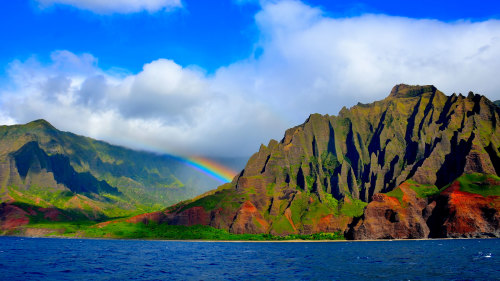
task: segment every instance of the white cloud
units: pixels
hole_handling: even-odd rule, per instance
[[[54,5],[55,4],[60,4],[73,6],[80,9],[89,10],[93,12],[102,14],[117,13],[133,13],[142,11],[146,11],[151,13],[163,10],[169,10],[182,7],[182,4],[180,0],[36,0],[42,8]]]
[[[215,74],[208,76],[198,69],[181,67],[171,60],[161,59],[145,64],[142,71],[136,74],[118,75],[98,69],[96,58],[88,54],[76,55],[67,51],[53,52],[51,64],[42,65],[34,58],[13,62],[9,69],[10,80],[14,86],[9,90],[0,91],[0,122],[25,122],[44,117],[58,128],[132,147],[179,154],[228,155],[249,155],[271,138],[281,138],[286,128],[302,123],[311,112],[337,114],[342,106],[350,106],[358,102],[370,102],[386,97],[394,85],[399,83],[420,84],[433,84],[446,93],[475,91],[486,95],[493,100],[500,99],[500,81],[497,74],[500,69],[500,21],[469,22],[465,21],[446,23],[434,20],[424,20],[378,15],[366,15],[349,18],[330,18],[320,10],[295,1],[262,2],[262,10],[254,17],[261,34],[255,54],[246,59],[218,69]]]
[[[18,122],[28,122],[35,119],[44,118],[60,129],[69,131],[139,149],[144,149],[181,155],[200,154],[212,156],[223,155],[245,156],[257,148],[259,143],[267,140],[276,127],[284,127],[265,105],[258,101],[216,90],[213,79],[194,69],[184,68],[169,60],[160,59],[145,65],[141,73],[120,77],[111,75],[94,66],[95,58],[88,54],[76,55],[63,50],[52,54],[52,62],[45,67],[33,58],[23,62],[17,61],[11,64],[9,75],[16,86],[13,90],[1,92],[1,112],[7,112],[6,116],[0,116],[0,120],[12,124],[14,119]]]
[[[248,96],[263,100],[293,124],[301,122],[309,112],[336,114],[343,105],[350,106],[359,101],[369,102],[386,97],[393,85],[400,83],[419,84],[433,84],[447,93],[472,91],[482,93],[493,99],[500,99],[500,80],[495,78],[500,68],[500,21],[469,22],[465,21],[446,23],[435,20],[426,20],[378,15],[366,15],[349,18],[329,18],[320,10],[296,1],[282,1],[275,3],[267,2],[256,16],[256,22],[262,34],[258,47],[263,53],[257,58],[239,62],[219,70],[218,79],[233,88],[243,84]]]

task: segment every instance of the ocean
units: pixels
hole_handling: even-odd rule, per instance
[[[201,280],[500,280],[500,239],[480,239],[343,242],[197,242],[126,240],[108,240],[0,237],[0,280]]]

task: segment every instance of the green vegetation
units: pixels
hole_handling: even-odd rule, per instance
[[[323,168],[330,176],[333,175],[334,170],[340,165],[340,164],[337,158],[333,153],[324,151],[326,152],[324,152],[322,153],[321,158]]]
[[[457,179],[460,184],[460,190],[467,192],[481,195],[485,197],[490,196],[500,196],[500,177],[492,175],[478,174],[466,174]]]
[[[432,185],[420,184],[412,180],[408,180],[407,183],[409,183],[411,189],[415,191],[417,193],[417,197],[422,198],[426,198],[433,195],[437,194],[440,192],[438,188],[434,185]]]
[[[436,90],[435,87],[431,86],[424,86],[422,87],[414,88],[410,88],[407,90],[406,97],[413,97],[421,95],[424,93],[428,93],[432,92]]]
[[[398,187],[391,191],[386,193],[387,196],[394,197],[398,199],[401,204],[403,203],[403,191]]]
[[[319,198],[314,194],[312,196],[313,200],[314,199],[312,203],[311,202],[307,208],[307,211],[303,213],[302,218],[302,222],[304,225],[311,224],[315,224],[320,218],[325,216],[336,212],[334,209],[333,211],[325,204],[320,202]]]
[[[346,216],[353,217],[360,217],[362,214],[363,216],[364,208],[369,204],[358,199],[352,199],[351,197],[349,201],[344,201],[341,206],[340,213]]]
[[[489,175],[477,173],[465,174],[458,178],[457,179],[460,185],[460,190],[462,191],[481,195],[485,197],[490,196],[500,196],[500,177],[493,175]],[[434,185],[419,184],[413,180],[409,180],[405,182],[408,183],[410,188],[416,192],[418,198],[426,198],[438,194],[449,187],[452,183],[449,184],[440,189],[439,189]],[[402,205],[403,203],[403,191],[398,187],[387,193],[385,195],[397,198]]]
[[[327,193],[325,193],[325,200],[328,206],[333,210],[337,210],[338,208],[338,200],[334,198],[331,194]]]
[[[287,233],[294,232],[294,231],[293,227],[285,216],[278,216],[273,222],[273,229],[278,233]]]
[[[56,235],[59,236],[63,236],[74,237],[77,233],[81,233],[90,227],[94,226],[96,221],[91,221],[85,220],[70,222],[63,222],[47,221],[45,220],[42,222],[31,223],[25,227],[29,228],[40,229],[53,230],[47,235],[50,236]]]
[[[145,212],[141,209],[132,209],[130,205],[122,198],[114,195],[102,193],[102,200],[93,200],[84,195],[77,194],[67,190],[56,190],[49,188],[42,188],[32,185],[28,191],[22,189],[14,186],[7,187],[11,197],[18,203],[47,208],[48,207],[54,207],[63,210],[69,210],[72,216],[83,215],[91,216],[95,218],[128,216]]]
[[[341,233],[322,233],[307,235],[294,235],[278,236],[267,234],[232,234],[225,230],[213,228],[214,227],[200,225],[190,226],[180,226],[163,224],[159,224],[151,222],[147,224],[140,223],[136,224],[122,222],[110,224],[101,228],[95,227],[88,228],[84,231],[85,237],[102,237],[121,238],[144,239],[190,240],[234,240],[264,241],[268,240],[272,241],[279,240],[340,240],[345,239]]]
[[[412,180],[409,180],[405,182],[408,183],[409,188],[410,188],[416,192],[418,198],[426,198],[439,193],[441,191],[434,185],[432,185],[420,184]],[[404,194],[400,187],[398,187],[393,190],[385,194],[388,196],[397,198],[400,203],[403,204],[403,196]]]
[[[299,223],[301,220],[303,213],[307,211],[308,205],[309,195],[305,193],[301,193],[296,196],[290,205],[292,220],[295,223]]]
[[[312,190],[313,185],[315,181],[315,178],[313,176],[307,175],[306,177],[306,181],[307,187],[306,191],[309,192]]]
[[[277,183],[271,183],[267,185],[266,190],[266,195],[270,197],[272,197],[274,195],[274,191],[276,184]]]
[[[187,204],[182,207],[181,211],[197,206],[203,207],[205,211],[210,211],[218,207],[237,207],[240,205],[235,203],[241,202],[241,197],[238,198],[237,193],[232,189],[221,189],[212,194],[193,201]],[[246,198],[246,195],[241,195]]]
[[[344,240],[343,234],[339,232],[333,233],[319,233],[307,235],[294,234],[283,236],[279,236],[267,234],[232,234],[225,230],[215,228],[203,225],[187,226],[160,224],[153,222],[145,223],[112,222],[104,226],[92,224],[92,222],[85,221],[71,223],[65,222],[50,222],[31,224],[25,227],[49,230],[47,236],[83,237],[92,238],[108,238],[131,239],[154,239],[177,240],[229,240],[235,241],[239,240],[246,241],[267,241],[290,240]]]
[[[94,224],[103,221],[111,219],[104,216],[97,218],[89,219],[86,215],[79,210],[69,209],[64,210],[51,208],[57,216],[57,221],[47,218],[45,212],[40,211],[38,207],[22,202],[15,202],[11,204],[22,209],[31,214],[27,217],[29,217],[30,225],[43,224],[74,224],[78,225],[82,223],[88,225]]]

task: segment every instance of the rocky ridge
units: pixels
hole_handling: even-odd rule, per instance
[[[272,140],[251,157],[244,170],[229,183],[200,197],[177,204],[156,215],[156,220],[164,223],[185,225],[202,224],[229,230],[234,233],[268,233],[280,235],[295,233],[306,234],[320,232],[345,232],[348,237],[355,239],[380,238],[399,238],[499,236],[498,176],[500,172],[500,108],[483,96],[470,92],[467,97],[460,94],[447,96],[432,86],[411,86],[402,84],[394,87],[386,99],[369,104],[359,104],[349,109],[343,108],[337,116],[313,114],[303,124],[287,130],[282,141]],[[491,181],[480,182],[480,186],[489,188],[494,191],[486,194],[461,191],[454,182],[459,178],[468,175],[487,176]],[[462,226],[465,214],[472,210],[477,214],[478,224],[468,228]],[[436,191],[418,195],[422,185]],[[402,193],[401,200],[391,195],[392,191]],[[473,203],[466,206],[461,202],[471,199]]]

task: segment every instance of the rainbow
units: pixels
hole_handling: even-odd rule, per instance
[[[222,182],[231,182],[234,177],[237,173],[226,167],[211,160],[205,158],[199,157],[191,157],[177,157],[178,160],[195,169],[213,178]]]
[[[163,149],[159,147],[151,145],[148,145],[142,142],[130,142],[130,141],[124,145],[127,147],[141,147],[147,151],[155,151],[162,154],[172,158],[180,162],[205,174],[219,181],[224,183],[231,182],[233,177],[238,173],[216,162],[203,157],[195,156],[187,156],[189,157],[174,155],[167,152]],[[118,143],[124,143],[117,140],[114,140]]]

